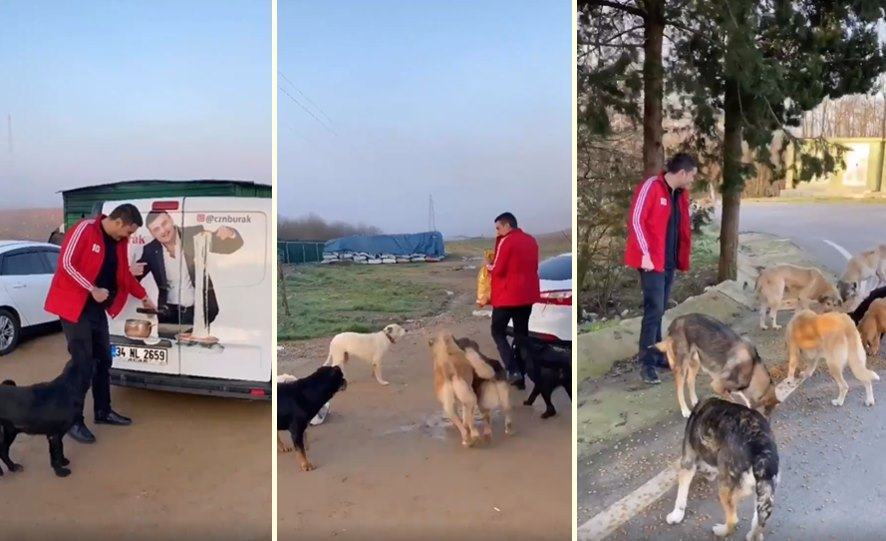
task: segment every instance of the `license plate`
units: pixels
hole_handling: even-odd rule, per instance
[[[114,360],[130,362],[153,364],[163,365],[167,364],[167,350],[163,348],[155,348],[112,345],[112,356]]]

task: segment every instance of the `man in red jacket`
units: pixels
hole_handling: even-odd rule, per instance
[[[491,302],[493,306],[491,332],[502,360],[508,372],[508,381],[520,389],[524,388],[524,369],[517,361],[513,348],[507,339],[507,331],[508,323],[513,320],[514,335],[529,336],[528,324],[533,305],[540,297],[538,270],[539,252],[536,240],[530,235],[518,228],[516,219],[513,214],[506,212],[495,218],[496,237],[494,262],[487,266],[491,274],[492,283]]]
[[[58,267],[52,281],[45,304],[45,310],[60,317],[69,352],[74,362],[91,364],[94,368],[92,386],[95,422],[100,424],[129,425],[132,420],[112,410],[110,400],[110,369],[112,362],[107,314],[115,318],[122,310],[130,294],[141,300],[145,308],[155,308],[140,284],[131,274],[128,259],[128,239],[142,224],[142,218],[137,208],[130,204],[122,204],[109,214],[81,220],[65,234],[59,257]],[[82,443],[94,443],[95,437],[87,427],[81,413],[80,420],[67,432],[72,438]]]
[[[667,306],[675,269],[685,272],[689,270],[691,247],[691,227],[689,211],[689,190],[694,180],[698,165],[693,157],[683,152],[673,155],[663,172],[646,180],[636,188],[628,219],[628,232],[625,261],[628,266],[638,269],[643,294],[644,312],[641,326],[638,361],[640,362],[643,381],[649,384],[660,384],[655,366],[667,367],[663,354],[649,347],[662,340],[662,318]]]

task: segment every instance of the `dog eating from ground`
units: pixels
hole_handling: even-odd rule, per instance
[[[450,332],[443,331],[428,339],[433,361],[435,393],[447,416],[461,434],[462,444],[466,447],[472,447],[480,436],[475,426],[474,415],[475,408],[479,409],[484,421],[484,437],[490,439],[492,434],[491,411],[497,408],[502,411],[505,421],[505,433],[509,435],[513,433],[509,392],[505,370],[501,363],[482,354],[475,341],[465,338],[455,338]],[[461,409],[461,419],[456,411],[460,403]]]
[[[842,406],[849,387],[842,375],[847,363],[855,377],[864,384],[866,393],[865,405],[871,406],[875,404],[871,381],[880,379],[877,373],[866,367],[866,356],[861,337],[852,320],[847,314],[834,312],[818,314],[810,310],[801,310],[795,314],[787,326],[786,337],[789,358],[787,378],[793,380],[795,372],[802,357],[812,358],[812,364],[800,374],[802,380],[808,378],[816,369],[820,358],[824,358],[831,376],[839,388],[838,397],[832,400],[833,405]]]
[[[322,366],[312,374],[302,379],[277,383],[277,431],[288,430],[290,434],[300,462],[300,466],[303,471],[309,471],[314,469],[306,454],[307,446],[305,435],[307,426],[325,404],[338,392],[346,389],[347,383],[340,367]],[[277,441],[279,451],[288,452],[293,449],[281,439],[278,432]]]
[[[684,384],[688,383],[691,407],[698,403],[695,386],[697,374],[700,368],[712,378],[711,387],[721,398],[730,399],[730,393],[737,393],[747,406],[756,409],[768,417],[779,401],[776,395],[776,387],[754,345],[741,337],[721,321],[703,314],[688,314],[674,319],[670,324],[667,338],[653,346],[666,355],[669,365],[675,376],[678,403],[684,417],[690,417],[690,410],[685,401]]]
[[[751,494],[755,494],[755,509],[750,531],[745,538],[749,541],[762,541],[764,527],[774,508],[774,494],[779,481],[779,458],[776,443],[767,419],[758,412],[738,404],[712,397],[696,405],[686,425],[678,478],[678,490],[674,510],[665,517],[668,524],[679,524],[684,518],[689,488],[696,471],[700,470],[711,480],[718,478],[720,504],[725,514],[725,522],[713,527],[713,534],[723,537],[733,534],[738,521],[737,509],[741,499]]]
[[[879,349],[883,334],[886,333],[886,299],[880,298],[871,303],[867,311],[859,323],[858,328],[863,344],[868,355],[875,356],[879,354]]]
[[[532,405],[540,394],[545,402],[546,407],[545,412],[540,415],[543,420],[557,414],[551,400],[552,393],[559,387],[563,387],[571,401],[571,391],[572,371],[571,354],[567,351],[562,351],[532,338],[520,336],[515,336],[515,341],[519,354],[525,365],[527,374],[533,382],[534,386],[528,398],[524,401],[524,405]]]
[[[767,311],[771,317],[772,329],[782,329],[777,323],[777,314],[785,299],[796,297],[798,306],[803,309],[808,309],[813,302],[817,302],[827,310],[831,310],[841,305],[844,298],[837,289],[824,275],[819,269],[804,267],[788,264],[782,264],[760,270],[755,286],[757,297],[760,304],[760,329],[768,329],[766,322]]]
[[[91,382],[94,368],[92,363],[79,363],[69,360],[60,375],[51,381],[28,386],[18,387],[13,380],[5,380],[0,387],[0,431],[2,435],[0,442],[0,459],[11,472],[22,471],[22,466],[13,462],[9,454],[10,448],[19,433],[46,436],[49,442],[50,464],[57,476],[62,477],[70,476],[69,461],[64,455],[63,437],[82,414],[85,395]]]
[[[405,335],[406,331],[400,325],[390,324],[380,331],[373,333],[344,332],[337,335],[331,340],[327,359],[324,365],[331,366],[342,366],[349,361],[351,356],[361,358],[371,364],[373,374],[379,384],[386,385],[390,383],[382,378],[381,365],[383,358],[389,347]]]
[[[864,286],[868,283],[873,283],[875,288],[886,282],[886,245],[880,245],[876,248],[864,251],[850,258],[845,269],[838,282],[838,289],[843,299],[850,299],[864,292]]]

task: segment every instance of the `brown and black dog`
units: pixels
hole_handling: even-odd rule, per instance
[[[685,401],[684,384],[688,383],[691,405],[695,406],[698,401],[695,388],[696,375],[700,368],[712,377],[712,389],[722,398],[730,399],[730,393],[739,394],[747,406],[756,409],[768,417],[779,401],[776,395],[776,387],[754,345],[741,337],[724,323],[710,316],[696,313],[678,317],[670,324],[667,338],[653,346],[666,355],[669,365],[675,376],[678,403],[684,417],[690,417],[690,410]]]

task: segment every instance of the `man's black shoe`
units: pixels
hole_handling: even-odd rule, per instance
[[[132,420],[113,411],[114,410],[110,410],[106,413],[97,413],[95,417],[95,422],[98,424],[104,424],[120,426],[126,426],[132,424]]]
[[[68,430],[67,435],[79,443],[90,444],[95,443],[96,439],[93,433],[85,425],[82,421],[75,424]]]
[[[650,385],[658,384],[662,383],[658,376],[654,367],[650,365],[643,365],[641,368],[641,374],[643,382]]]

